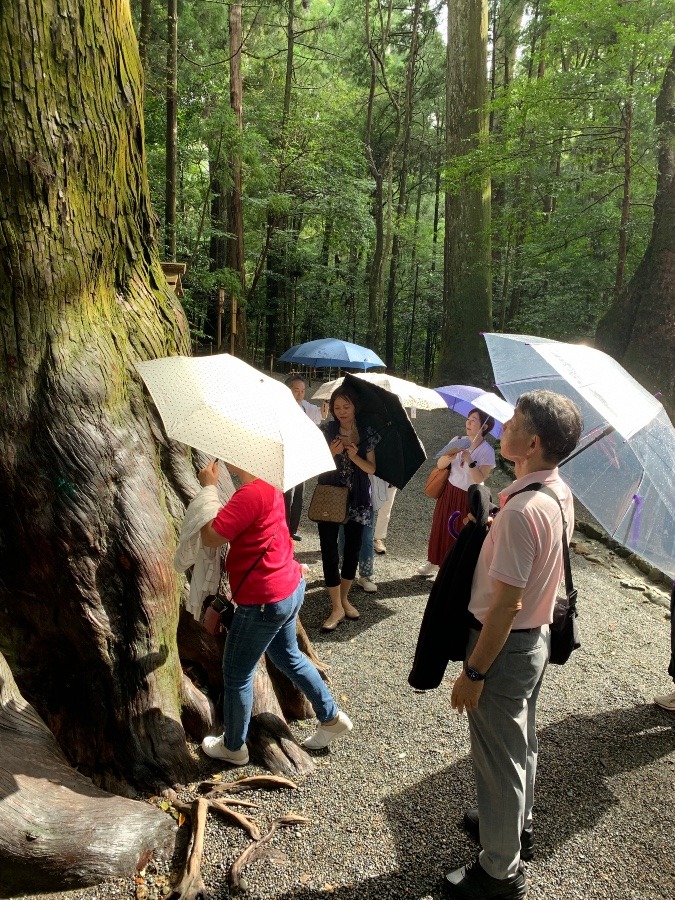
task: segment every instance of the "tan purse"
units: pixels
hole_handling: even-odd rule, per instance
[[[449,468],[439,469],[436,466],[429,474],[423,490],[425,495],[433,499],[438,499],[443,492],[447,483],[449,476]]]
[[[340,524],[345,523],[348,518],[348,489],[344,487],[318,484],[315,488],[308,510],[308,518],[315,522],[330,522]]]

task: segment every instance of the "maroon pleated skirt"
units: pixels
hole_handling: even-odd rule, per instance
[[[463,526],[463,521],[469,511],[468,493],[448,482],[442,494],[436,502],[428,545],[428,560],[435,565],[440,565],[449,549],[454,544],[456,539],[451,535],[448,526],[448,520],[455,511],[460,512],[453,523],[454,530],[459,532]]]

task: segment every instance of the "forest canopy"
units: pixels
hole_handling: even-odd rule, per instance
[[[454,47],[444,3],[395,4],[381,0],[305,0],[301,3],[229,5],[183,0],[177,8],[176,258],[189,263],[184,301],[194,340],[213,344],[218,287],[237,294],[247,323],[246,355],[258,365],[298,342],[331,334],[388,350],[387,365],[427,382],[438,360],[443,321],[453,306],[443,294],[444,190],[458,196],[487,177],[491,197],[488,227],[491,252],[490,295],[482,298],[492,328],[568,339],[588,337],[635,270],[650,237],[657,172],[657,140],[654,104],[675,39],[671,0],[492,0],[487,4],[486,133],[462,152],[446,153],[446,82]],[[136,10],[146,77],[145,115],[151,191],[156,212],[166,208],[167,5],[146,0]],[[217,246],[229,235],[224,199],[232,188],[232,159],[241,162],[244,253],[243,273],[231,270]],[[241,128],[230,98],[231,20],[237,9],[241,17]],[[456,15],[472,4],[455,0]]]

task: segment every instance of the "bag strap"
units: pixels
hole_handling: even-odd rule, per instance
[[[268,543],[258,556],[251,566],[249,568],[241,579],[236,589],[231,592],[231,600],[234,600],[235,595],[237,594],[246,579],[257,565],[269,549],[277,534],[278,526]],[[222,563],[222,568],[225,569],[225,558]]]
[[[509,495],[506,499],[506,504],[513,497],[519,494],[530,491],[540,491],[554,499],[560,510],[563,524],[562,547],[565,577],[565,586],[568,605],[571,609],[576,609],[577,590],[574,588],[572,576],[568,542],[567,537],[567,523],[563,508],[559,498],[555,492],[549,487],[540,482],[535,482]]]

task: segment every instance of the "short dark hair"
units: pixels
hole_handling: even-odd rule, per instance
[[[342,385],[335,389],[331,395],[329,403],[329,408],[330,414],[334,416],[334,402],[341,397],[348,399],[355,406],[355,414],[359,414],[360,406],[356,393],[349,387]]]
[[[494,428],[495,424],[494,418],[485,412],[477,408],[472,408],[467,415],[467,418],[475,412],[478,416],[480,421],[482,434],[484,435],[490,432]]]
[[[285,385],[290,387],[293,383],[299,381],[306,385],[305,378],[301,375],[297,373],[292,373],[285,379]]]
[[[580,439],[583,428],[583,420],[578,406],[566,396],[547,390],[534,390],[521,395],[517,400],[516,407],[522,414],[528,431],[540,438],[544,459],[557,464],[572,452]]]

